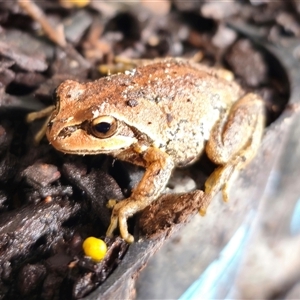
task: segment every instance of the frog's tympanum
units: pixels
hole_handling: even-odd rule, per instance
[[[174,168],[189,165],[199,158],[204,149],[210,160],[218,166],[205,183],[205,202],[199,210],[204,213],[211,199],[218,191],[222,190],[224,200],[228,200],[228,189],[234,174],[248,163],[257,152],[264,128],[264,105],[260,97],[252,93],[247,93],[233,80],[228,71],[218,70],[180,59],[157,60],[122,74],[111,75],[96,81],[82,84],[71,80],[64,81],[57,89],[57,104],[48,125],[47,136],[50,142],[56,149],[65,153],[84,155],[105,153],[122,160],[144,167],[145,173],[142,179],[132,192],[130,197],[116,204],[113,209],[111,220],[107,235],[112,235],[115,229],[119,226],[121,236],[128,242],[133,242],[133,236],[128,232],[127,219],[142,210],[158,197],[165,187]]]

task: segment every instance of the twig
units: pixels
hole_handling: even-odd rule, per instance
[[[18,3],[27,13],[29,15],[36,21],[40,24],[45,33],[49,38],[51,40],[55,43],[62,47],[64,47],[68,44],[66,42],[62,24],[60,24],[55,28],[51,25],[43,11],[33,2],[30,0],[18,0]]]

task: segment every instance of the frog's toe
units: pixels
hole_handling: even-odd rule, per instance
[[[106,236],[111,237],[113,237],[113,233],[117,227],[118,223],[118,218],[119,217],[112,215],[110,224],[107,230],[106,235]]]
[[[223,201],[225,202],[229,202],[229,186],[226,182],[222,188],[222,193]]]
[[[131,243],[134,241],[134,237],[130,234],[129,235],[127,221],[129,212],[131,211],[125,205],[121,207],[120,208],[118,212],[119,226],[121,236],[127,243]]]
[[[107,202],[106,207],[110,209],[115,208],[113,207],[117,204],[117,200],[113,199],[111,199]]]
[[[213,197],[209,194],[205,194],[205,196],[203,198],[201,205],[200,204],[199,212],[201,216],[205,216],[206,214],[207,209],[211,202],[212,198]]]
[[[127,234],[125,236],[121,235],[124,240],[129,244],[133,243],[134,241],[134,237],[130,234],[127,232]],[[121,228],[120,229],[121,231]]]
[[[106,233],[107,236],[112,237],[114,232],[117,228],[119,224],[120,236],[128,243],[132,243],[134,240],[134,238],[128,231],[127,221],[129,213],[131,212],[130,207],[130,205],[128,210],[128,203],[125,201],[121,201],[113,206],[113,210],[111,218],[111,222],[109,227]],[[113,203],[111,199],[109,204]]]
[[[204,208],[201,207],[199,210],[199,214],[202,216],[205,216],[206,214],[206,210],[208,209]]]

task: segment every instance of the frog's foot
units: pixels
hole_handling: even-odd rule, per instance
[[[134,237],[128,232],[127,219],[132,216],[137,212],[143,209],[144,207],[141,208],[141,202],[129,198],[127,199],[122,201],[114,205],[114,206],[111,218],[111,222],[108,229],[106,233],[107,236],[112,237],[114,232],[117,228],[119,224],[120,235],[127,243],[131,243],[134,241]]]
[[[45,118],[46,116],[46,119],[42,126],[36,134],[35,133],[34,140],[35,144],[38,144],[45,135],[46,134],[47,126],[50,120],[51,116],[52,113],[55,108],[54,104],[39,111],[27,114],[26,118],[26,122],[29,123],[30,123],[38,119]]]
[[[235,179],[236,172],[239,168],[239,164],[229,164],[224,166],[218,167],[210,176],[205,183],[205,195],[203,201],[199,210],[199,212],[203,217],[206,213],[206,211],[214,196],[221,190],[224,202],[229,202],[229,190],[231,182]]]
[[[153,63],[153,60],[149,59],[138,59],[128,58],[120,56],[116,56],[114,59],[114,63],[110,64],[101,64],[98,69],[99,69],[100,73],[107,75],[116,74],[122,72],[123,74],[126,70],[127,71],[131,70],[139,66],[145,66]]]
[[[252,157],[253,149],[250,147],[244,150],[239,153],[230,161],[226,165],[220,166],[216,169],[214,171],[205,182],[205,195],[203,203],[202,203],[199,211],[202,216],[206,215],[206,210],[214,196],[221,190],[224,203],[225,202],[229,202],[229,191],[232,184],[235,180],[238,173]]]
[[[42,118],[47,117],[52,114],[52,113],[55,108],[54,104],[39,111],[29,113],[26,117],[26,122],[29,123],[30,123],[38,119]]]

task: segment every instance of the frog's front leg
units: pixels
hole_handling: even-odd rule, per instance
[[[42,126],[36,134],[35,133],[34,140],[35,144],[39,144],[39,143],[44,136],[45,136],[48,124],[51,118],[52,112],[54,111],[55,107],[54,105],[51,105],[39,111],[29,113],[26,117],[26,122],[29,123],[41,118],[46,118],[43,125]]]
[[[166,185],[174,167],[174,162],[170,156],[157,148],[150,147],[145,150],[140,152],[139,154],[143,161],[146,169],[144,176],[138,185],[133,191],[130,197],[118,203],[114,206],[111,218],[111,222],[106,234],[112,237],[113,232],[119,224],[120,233],[122,238],[129,243],[132,243],[134,240],[133,236],[128,232],[127,219],[136,213],[142,210],[157,198]],[[119,158],[130,162],[132,159],[132,155],[128,153],[128,157],[122,154]]]
[[[259,147],[263,132],[265,120],[264,113],[264,105],[262,99],[257,95],[251,93],[246,95],[235,103],[229,112],[224,113],[213,129],[209,140],[206,146],[206,151],[209,158],[219,166],[210,176],[205,183],[205,188],[206,200],[200,209],[200,214],[205,214],[207,207],[214,196],[221,189],[224,201],[228,201],[228,190],[235,174],[249,162],[255,155]]]

